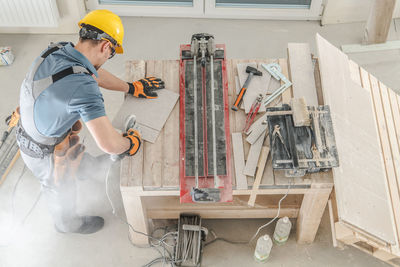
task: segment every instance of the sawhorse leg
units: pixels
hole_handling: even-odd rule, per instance
[[[302,202],[297,220],[297,226],[296,239],[299,244],[305,244],[313,242],[320,224],[321,219],[328,201],[330,194],[332,190],[332,186],[322,188],[318,185],[312,184],[310,188],[316,190],[310,190],[311,192],[305,194]]]
[[[124,206],[128,223],[137,231],[144,232],[142,233],[148,234],[148,222],[145,208],[144,208],[141,196],[139,195],[135,195],[129,192],[121,192]],[[148,245],[148,237],[144,235],[135,232],[129,227],[130,236],[133,243],[139,245]]]

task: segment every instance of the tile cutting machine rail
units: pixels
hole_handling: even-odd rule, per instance
[[[196,202],[201,203],[224,202],[232,201],[231,163],[229,122],[228,89],[225,56],[225,45],[214,43],[214,38],[211,34],[200,33],[192,36],[190,45],[181,45],[180,50],[180,198],[181,202]]]

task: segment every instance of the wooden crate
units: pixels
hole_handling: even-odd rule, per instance
[[[179,105],[176,105],[159,136],[156,142],[152,144],[145,142],[139,153],[133,157],[123,159],[121,166],[121,182],[120,187],[128,222],[137,230],[148,233],[148,219],[177,219],[182,212],[194,212],[199,214],[204,218],[273,218],[277,212],[279,199],[287,192],[289,181],[282,171],[273,171],[270,158],[268,159],[259,188],[252,192],[254,178],[247,177],[248,189],[237,190],[234,173],[232,165],[233,197],[233,202],[229,203],[203,204],[179,204]],[[325,207],[333,186],[332,172],[309,174],[303,178],[294,179],[288,196],[282,203],[280,217],[287,216],[291,218],[297,218],[297,239],[299,243],[308,243],[313,242]],[[135,80],[149,75],[160,77],[165,81],[167,89],[179,92],[179,61],[175,60],[165,61],[127,61],[127,80]],[[236,96],[236,63],[261,62],[265,63],[278,62],[287,76],[288,70],[286,59],[273,60],[267,59],[263,60],[227,60],[227,68],[229,85],[229,101],[232,106]],[[234,112],[230,110],[230,129],[231,133],[242,131],[245,123],[245,115],[243,111]],[[144,244],[148,242],[147,237],[130,231],[132,239],[135,243]],[[248,201],[251,193],[256,194],[255,207],[248,207]],[[292,95],[290,88],[282,95],[283,101],[289,101]],[[244,140],[244,151],[246,156],[249,150],[249,144]]]

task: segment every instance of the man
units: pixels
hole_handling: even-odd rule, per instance
[[[138,150],[141,143],[140,135],[136,130],[130,129],[122,136],[113,127],[105,112],[103,100],[99,87],[123,92],[144,98],[155,98],[158,94],[153,90],[164,88],[163,81],[152,77],[144,79],[128,84],[100,67],[116,53],[123,54],[122,44],[124,33],[122,22],[118,16],[107,10],[95,10],[86,15],[80,22],[79,42],[75,46],[71,43],[60,43],[51,45],[36,59],[21,86],[20,101],[21,118],[17,131],[17,138],[23,160],[27,166],[39,179],[57,230],[63,233],[72,233],[89,234],[100,230],[104,224],[103,218],[96,216],[79,216],[76,212],[76,178],[85,178],[96,169],[104,171],[104,166],[110,165],[109,155],[95,158],[84,152],[84,145],[80,144],[78,134],[82,126],[79,120],[84,122],[100,149],[109,154],[133,156]]]

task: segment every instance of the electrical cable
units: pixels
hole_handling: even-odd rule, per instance
[[[11,200],[12,214],[12,221],[14,226],[15,224],[16,215],[15,204],[15,197],[18,186],[22,178],[25,173],[26,169],[26,165],[25,164],[13,188]]]
[[[105,185],[105,189],[106,195],[112,209],[112,214],[117,218],[124,223],[134,232],[145,236],[150,238],[149,242],[149,246],[141,246],[134,243],[131,239],[130,235],[128,233],[129,242],[134,246],[140,248],[153,248],[157,250],[161,256],[151,261],[142,267],[148,267],[162,260],[163,264],[165,263],[169,263],[173,266],[175,266],[174,261],[169,251],[164,246],[175,247],[165,242],[166,238],[170,235],[177,232],[169,232],[165,234],[159,239],[153,236],[137,230],[133,228],[133,226],[126,220],[118,215],[115,208],[114,203],[113,203],[109,194],[108,184],[109,180],[110,172],[113,165],[110,165],[108,169],[106,174]],[[150,240],[154,240],[159,243],[153,244]],[[164,250],[162,252],[158,250],[158,247],[160,247]],[[164,254],[167,253],[168,257]]]
[[[23,224],[24,226],[25,222],[28,218],[35,208],[41,197],[42,196],[41,191],[40,191],[34,203],[31,208],[28,212],[24,218],[21,222],[22,226]]]
[[[235,241],[229,240],[225,238],[217,237],[217,236],[213,230],[210,230],[210,231],[214,236],[215,238],[212,240],[204,244],[206,245],[203,246],[207,246],[217,241],[222,241],[233,244],[244,244],[246,245],[251,243],[257,236],[261,230],[269,225],[273,222],[279,217],[281,208],[281,203],[287,196],[289,192],[292,182],[290,179],[287,190],[284,196],[279,200],[278,205],[278,211],[276,216],[267,223],[259,227],[255,234],[253,236],[249,241]]]
[[[279,200],[278,205],[278,211],[276,216],[267,223],[258,228],[258,229],[254,236],[250,239],[249,243],[253,241],[257,236],[259,234],[260,230],[268,226],[269,225],[279,217],[280,213],[281,206],[281,202],[286,198],[289,192],[291,184],[291,181],[290,181],[288,186],[286,194]]]
[[[12,222],[13,226],[10,231],[15,231],[17,226],[16,222],[15,224],[16,218],[15,199],[17,189],[27,169],[25,164],[13,188],[11,199],[12,218]],[[41,192],[39,192],[39,193],[34,202],[34,203],[22,220],[20,221],[21,225],[23,225],[35,208],[41,197]],[[0,247],[6,247],[10,245],[8,244],[4,245],[0,245]]]
[[[131,240],[130,235],[127,235],[132,245],[136,247],[143,248],[154,248],[160,253],[161,257],[156,258],[151,261],[142,267],[149,267],[157,263],[162,261],[163,267],[165,263],[168,263],[175,267],[176,260],[175,262],[169,251],[164,246],[175,247],[166,243],[165,240],[168,235],[177,234],[177,232],[169,232],[167,233],[159,239],[154,237],[153,235],[149,235],[140,231],[135,230],[131,224],[124,219],[117,215],[115,207],[110,197],[108,190],[108,182],[111,169],[112,165],[107,170],[105,185],[106,189],[106,194],[111,207],[113,215],[126,224],[134,232],[148,237],[151,239],[158,241],[158,244],[154,244],[149,240],[150,245],[147,247],[140,246],[136,244]],[[278,204],[278,208],[277,215],[267,223],[259,227],[257,231],[249,241],[233,241],[222,237],[218,237],[213,230],[209,231],[214,235],[214,239],[204,244],[204,247],[209,245],[217,241],[222,241],[233,244],[250,244],[257,236],[261,230],[269,225],[273,222],[279,217],[281,208],[281,203],[287,196],[290,190],[291,185],[293,181],[290,181],[286,192],[284,196],[279,200]],[[159,251],[158,247],[162,246],[163,252]],[[165,252],[169,253],[167,258]]]

